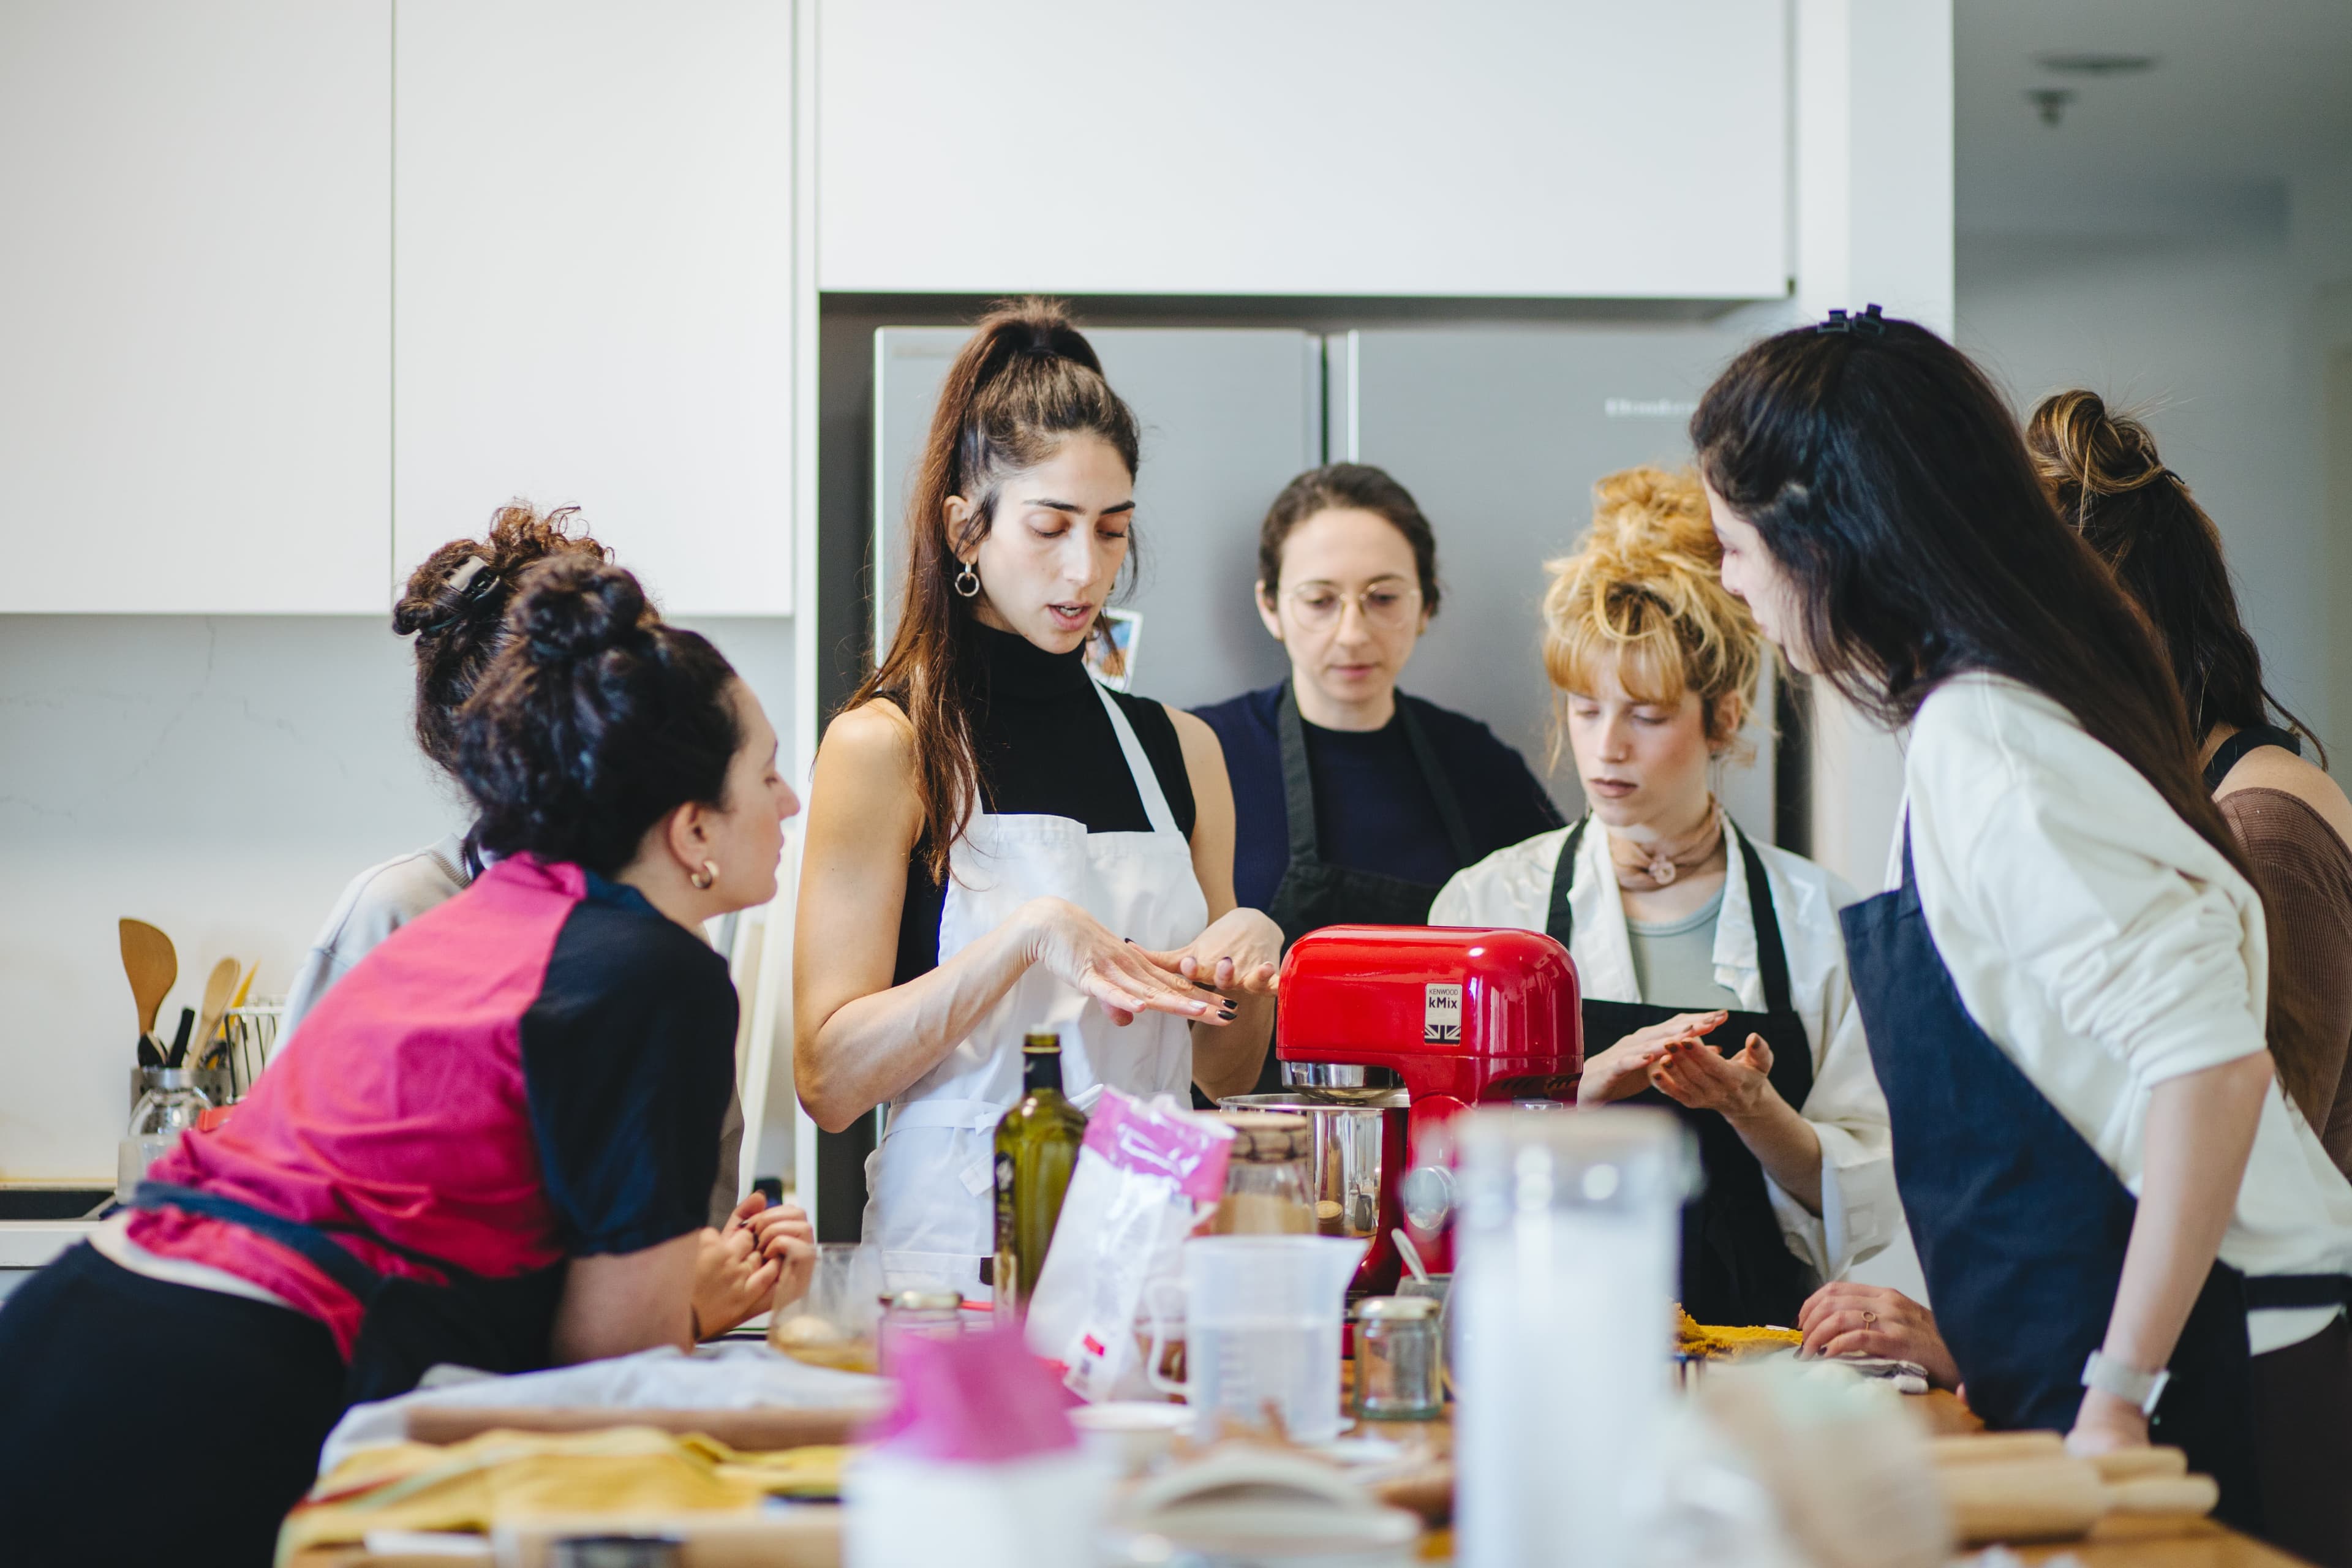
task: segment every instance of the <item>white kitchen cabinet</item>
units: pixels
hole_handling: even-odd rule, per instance
[[[0,5],[0,536],[7,545],[0,612],[383,612],[389,510],[392,0],[10,0]]]
[[[1412,0],[822,0],[817,58],[819,286],[855,291],[1755,299],[1782,296],[1789,276],[1789,20],[1785,0],[1491,0],[1445,6]]]
[[[399,0],[397,40],[394,575],[453,536],[478,531],[494,507],[519,496],[545,507],[571,503],[673,614],[780,616],[792,610],[793,13],[790,0]]]

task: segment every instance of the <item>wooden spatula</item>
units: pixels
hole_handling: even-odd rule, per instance
[[[152,1037],[160,1008],[178,978],[176,953],[168,937],[160,929],[143,921],[126,918],[120,921],[120,944],[124,968],[138,1008],[141,1034]]]
[[[195,1041],[195,1052],[200,1066],[207,1058],[236,986],[240,966],[234,957],[225,957],[216,963],[206,981]]]

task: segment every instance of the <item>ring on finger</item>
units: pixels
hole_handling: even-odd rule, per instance
[[[1874,1328],[1879,1321],[1878,1316],[1874,1310],[1865,1310],[1863,1313],[1863,1321],[1865,1328]]]

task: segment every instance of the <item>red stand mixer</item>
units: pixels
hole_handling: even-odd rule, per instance
[[[1287,1094],[1232,1099],[1225,1105],[1326,1112],[1370,1127],[1369,1111],[1380,1112],[1377,1152],[1369,1136],[1318,1138],[1328,1152],[1319,1179],[1343,1234],[1369,1234],[1371,1243],[1350,1295],[1391,1291],[1402,1268],[1391,1231],[1407,1224],[1427,1267],[1437,1273],[1450,1270],[1450,1238],[1439,1231],[1450,1205],[1450,1178],[1443,1167],[1418,1168],[1428,1131],[1473,1104],[1549,1102],[1572,1108],[1582,1063],[1580,994],[1574,964],[1559,942],[1527,930],[1339,925],[1310,931],[1291,946],[1281,973],[1276,1048]],[[1334,1161],[1352,1166],[1335,1178]]]

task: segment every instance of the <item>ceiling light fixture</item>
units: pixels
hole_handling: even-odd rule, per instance
[[[2034,59],[2042,69],[2055,74],[2089,78],[2105,78],[2140,74],[2152,69],[2160,62],[2160,58],[2150,55],[2102,51],[2063,51],[2040,54]]]
[[[2037,108],[2041,120],[2045,126],[2054,127],[2060,124],[2064,109],[2079,96],[2074,89],[2060,88],[2039,88],[2026,90],[2024,97]]]

